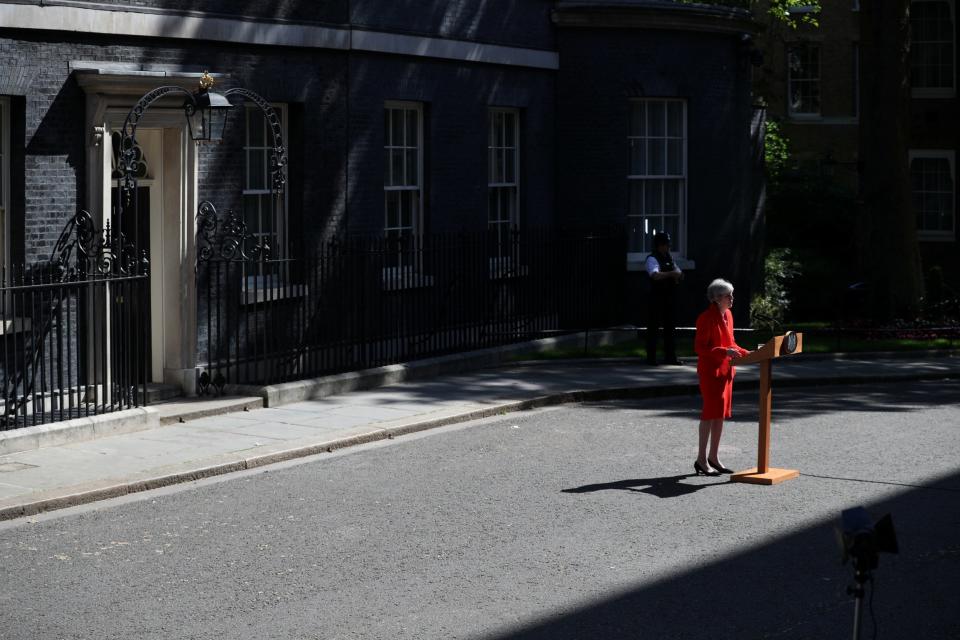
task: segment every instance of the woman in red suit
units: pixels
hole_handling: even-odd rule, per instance
[[[735,343],[731,308],[733,304],[733,285],[726,280],[716,279],[707,287],[708,308],[700,314],[696,322],[695,351],[698,357],[697,370],[703,403],[699,432],[699,452],[694,466],[696,473],[713,476],[733,472],[718,461],[718,451],[724,419],[732,416],[732,395],[735,370],[730,358],[744,355],[749,352]],[[707,450],[708,441],[710,446],[708,457]]]

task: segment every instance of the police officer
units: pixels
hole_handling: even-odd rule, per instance
[[[676,291],[679,283],[683,278],[683,273],[674,262],[670,250],[671,239],[669,233],[661,232],[654,235],[654,251],[646,258],[646,270],[651,282],[651,294],[648,303],[647,342],[647,363],[653,365],[657,365],[656,350],[659,328],[663,328],[664,356],[663,363],[668,364],[680,364],[676,357],[675,344],[675,323]]]

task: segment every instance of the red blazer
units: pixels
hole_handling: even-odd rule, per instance
[[[731,365],[730,358],[726,352],[726,348],[735,348],[743,355],[749,352],[735,343],[734,336],[733,318],[729,309],[721,315],[719,308],[716,304],[711,303],[707,309],[700,314],[696,322],[695,351],[698,357],[697,366],[697,375],[716,378],[728,377],[733,378],[736,369]],[[722,321],[725,315],[726,322]]]

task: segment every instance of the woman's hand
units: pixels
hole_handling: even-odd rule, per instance
[[[727,347],[729,348],[726,348],[727,355],[734,358],[739,357],[742,355],[741,351],[736,348],[731,347]]]

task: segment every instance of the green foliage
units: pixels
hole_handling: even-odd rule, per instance
[[[787,248],[772,249],[764,260],[764,275],[762,292],[754,295],[750,305],[750,316],[751,326],[756,329],[768,330],[773,333],[781,326],[786,312],[789,308],[791,303],[788,286],[791,280],[800,274],[800,263],[793,259],[791,250]]]
[[[794,29],[801,25],[808,25],[815,28],[819,26],[818,20],[821,10],[820,0],[769,0],[769,6],[768,13],[776,19]]]
[[[778,122],[768,119],[765,123],[764,146],[764,154],[767,176],[772,188],[779,183],[790,158],[789,141],[783,134]]]

